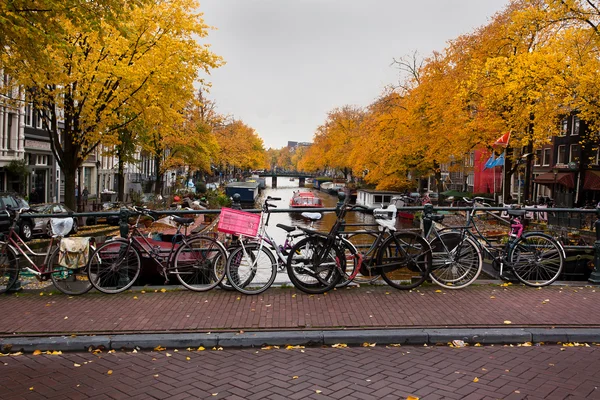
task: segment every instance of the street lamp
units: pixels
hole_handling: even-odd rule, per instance
[[[96,162],[97,174],[97,188],[96,192],[97,200],[97,204],[101,203],[100,202],[100,194],[99,190],[100,184],[100,170],[101,164],[100,160],[97,160]]]

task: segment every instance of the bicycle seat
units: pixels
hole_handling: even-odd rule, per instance
[[[173,217],[173,221],[179,224],[184,225],[189,225],[193,223],[194,222],[194,218],[187,218],[177,217]]]
[[[433,214],[426,217],[428,218],[432,221],[437,222],[442,222],[445,216],[441,214]]]
[[[293,231],[297,229],[296,228],[291,226],[280,224],[276,224],[276,227],[280,228],[284,230],[288,233]]]
[[[322,214],[321,213],[313,212],[304,212],[300,214],[303,217],[311,220],[314,221],[320,220],[322,218]]]
[[[526,210],[514,209],[509,209],[508,211],[507,209],[507,214],[510,216],[518,217],[522,216],[526,214]]]

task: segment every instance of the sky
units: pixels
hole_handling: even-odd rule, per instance
[[[216,102],[218,111],[223,114],[231,115],[255,129],[267,148],[280,148],[286,146],[288,141],[311,142],[317,127],[325,122],[328,112],[344,105],[367,106],[379,97],[387,86],[398,83],[400,75],[392,60],[416,54],[422,58],[445,48],[448,41],[488,23],[491,17],[507,5],[510,0],[200,0],[200,9],[207,24],[215,27],[204,42],[211,44],[211,50],[224,58],[226,65],[212,71],[207,80],[212,83],[209,97]]]

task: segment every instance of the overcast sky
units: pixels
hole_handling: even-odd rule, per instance
[[[210,32],[207,42],[212,45],[212,50],[223,57],[227,64],[213,71],[209,79],[213,85],[210,95],[221,113],[230,114],[255,129],[264,141],[266,147],[280,148],[287,145],[287,141],[311,141],[316,128],[324,123],[328,110],[346,105],[366,106],[376,99],[388,85],[398,82],[398,70],[391,64],[393,60],[416,52],[424,58],[436,50],[443,50],[448,41],[487,23],[494,14],[504,8],[510,0],[201,0],[200,9],[204,14],[205,22],[217,28]]]

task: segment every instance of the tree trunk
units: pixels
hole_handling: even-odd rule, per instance
[[[65,177],[64,190],[64,202],[67,207],[72,210],[76,210],[75,187],[76,172],[76,168],[70,168],[64,169],[63,167],[63,173]]]
[[[124,163],[120,154],[118,156],[118,174],[117,172],[118,180],[118,190],[117,188],[118,196],[118,201],[120,202],[124,202],[125,193],[124,192],[125,187],[124,183]]]
[[[156,175],[154,193],[157,195],[162,193],[163,189],[162,174],[160,173],[161,161],[160,156],[155,156],[155,177]]]

